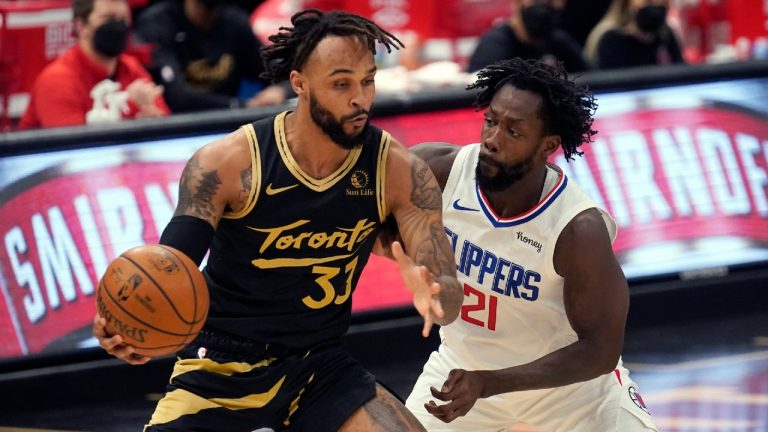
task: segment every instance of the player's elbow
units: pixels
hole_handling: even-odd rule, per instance
[[[615,370],[619,360],[619,355],[603,356],[601,360],[596,364],[597,370],[596,376],[598,376],[613,372]]]
[[[598,376],[613,372],[616,368],[621,354],[621,349],[614,344],[603,343],[602,346],[595,350],[594,352],[598,353],[593,362],[594,375]]]

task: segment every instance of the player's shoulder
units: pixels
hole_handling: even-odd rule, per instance
[[[411,147],[412,152],[429,163],[431,161],[437,159],[447,159],[452,161],[456,156],[461,147],[453,144],[442,142],[424,142]]]
[[[595,243],[597,239],[609,236],[609,231],[604,217],[601,211],[597,207],[592,207],[584,210],[573,217],[566,225],[560,235],[559,243],[563,243],[567,246],[586,246]]]
[[[209,142],[202,147],[197,152],[197,157],[206,162],[206,165],[225,168],[231,164],[240,165],[243,160],[250,160],[249,142],[243,126],[226,135]]]
[[[413,153],[425,161],[432,171],[442,188],[446,183],[454,162],[461,147],[456,145],[442,142],[426,142],[414,146],[410,149]]]

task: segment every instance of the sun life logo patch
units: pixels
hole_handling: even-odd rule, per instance
[[[355,170],[352,174],[350,178],[350,182],[352,186],[356,189],[362,189],[368,186],[369,180],[369,176],[365,171],[361,170]]]
[[[374,194],[373,189],[369,188],[370,180],[369,174],[365,171],[357,168],[350,176],[350,182],[351,188],[346,188],[346,196],[371,196]]]

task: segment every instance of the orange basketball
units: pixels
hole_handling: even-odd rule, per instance
[[[165,355],[178,351],[195,338],[201,329],[207,316],[209,304],[208,290],[204,277],[192,260],[182,252],[166,245],[143,245],[126,251],[109,264],[99,284],[97,296],[97,308],[100,315],[107,320],[107,333],[120,334],[126,343],[133,346],[137,354],[149,356]]]

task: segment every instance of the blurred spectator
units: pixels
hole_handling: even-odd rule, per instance
[[[431,64],[453,62],[459,65],[459,72],[463,72],[466,68],[468,58],[477,44],[480,35],[493,25],[505,19],[510,13],[511,0],[265,0],[251,14],[252,29],[264,44],[277,27],[290,25],[290,15],[304,9],[315,8],[326,11],[336,9],[345,11],[369,18],[394,35],[405,44],[405,48],[389,53],[377,51],[376,62],[380,69],[406,69],[394,73],[405,74],[427,67],[431,70],[423,75],[434,72]]]
[[[677,63],[683,63],[682,51],[677,36],[667,22],[669,0],[614,0],[606,14],[589,36],[585,48],[585,56],[595,66],[600,69],[608,69],[638,66]]]
[[[411,0],[381,1],[371,0],[367,1],[355,0],[288,0],[282,2],[284,6],[300,9],[314,8],[322,11],[341,10],[359,15],[372,20],[403,42],[404,47],[394,53],[387,53],[383,56],[377,51],[377,63],[380,68],[392,67],[398,64],[409,70],[416,69],[424,65],[422,54],[423,43],[429,35],[436,12],[436,7],[439,0]],[[380,64],[385,60],[387,64]]]
[[[567,0],[562,11],[562,21],[561,25],[562,29],[572,36],[577,43],[583,47],[590,33],[605,14],[612,0]]]
[[[259,77],[264,68],[260,53],[261,44],[250,27],[248,14],[241,8],[220,0],[167,0],[152,5],[142,12],[137,22],[136,30],[142,41],[153,44],[153,50],[150,70],[156,82],[164,84],[166,101],[174,112],[195,111],[235,107],[251,107],[278,104],[286,101],[287,87],[273,86]]]
[[[72,4],[76,44],[42,70],[31,89],[29,104],[19,124],[21,129],[78,125],[137,118],[169,115],[169,110],[162,97],[162,87],[153,83],[149,74],[135,57],[124,54],[128,39],[131,16],[128,0],[73,0]]]
[[[512,15],[504,22],[492,28],[482,36],[469,61],[468,71],[473,72],[498,61],[515,57],[541,60],[553,65],[559,60],[563,62],[568,72],[582,71],[587,69],[588,65],[582,55],[582,48],[569,34],[559,28],[560,15],[563,5],[563,0],[512,0],[513,6]]]

